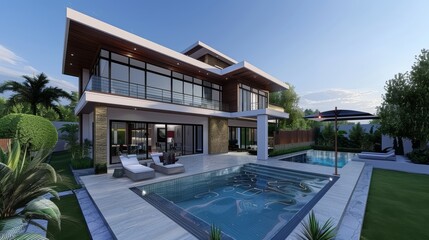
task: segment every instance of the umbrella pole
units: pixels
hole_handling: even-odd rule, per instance
[[[335,171],[334,175],[338,175],[337,168],[337,156],[338,150],[337,146],[338,148],[337,139],[337,134],[338,130],[337,125],[337,107],[335,107]]]

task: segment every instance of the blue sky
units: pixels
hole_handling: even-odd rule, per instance
[[[0,82],[7,80],[20,80],[20,75],[44,72],[49,76],[54,86],[59,86],[68,91],[77,90],[77,78],[62,75],[62,62],[64,42],[66,6],[180,52],[198,39],[239,61],[245,60],[283,81],[291,83],[301,98],[300,107],[327,110],[336,107],[375,112],[375,106],[380,104],[385,82],[393,77],[396,73],[409,71],[416,55],[424,48],[429,48],[429,1],[298,1],[258,1],[254,0],[184,1],[60,1],[56,0],[34,1],[0,1]]]

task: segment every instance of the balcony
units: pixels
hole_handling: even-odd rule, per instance
[[[92,76],[83,91],[90,91],[113,94],[118,95],[136,98],[156,101],[169,103],[190,106],[200,108],[223,111],[229,111],[228,105],[226,105],[219,101],[207,99],[200,97],[182,93],[149,86],[117,80],[96,76]]]

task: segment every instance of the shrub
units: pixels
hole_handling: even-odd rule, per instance
[[[313,148],[310,146],[301,146],[303,147],[298,147],[287,149],[281,149],[272,151],[269,155],[271,157],[287,154],[296,152],[308,150],[309,150]]]
[[[75,169],[82,169],[89,168],[93,167],[93,160],[89,157],[82,157],[84,158],[77,159],[73,159],[71,160],[71,164],[74,170]]]
[[[96,164],[95,165],[95,174],[102,174],[107,173],[107,167],[106,163],[98,163]]]
[[[302,240],[331,240],[335,238],[335,227],[333,222],[332,219],[328,219],[323,225],[321,225],[315,216],[314,212],[312,210],[309,215],[309,218],[307,222],[303,223],[301,223],[303,227],[302,230],[301,234],[299,235],[299,239]]]
[[[34,154],[32,158],[28,157],[26,149],[21,149],[21,145],[18,141],[14,141],[8,150],[7,154],[0,149],[1,162],[0,163],[0,178],[1,182],[0,187],[0,239],[46,239],[37,234],[30,236],[23,234],[29,223],[46,231],[43,227],[33,220],[40,219],[48,220],[59,228],[61,221],[61,214],[55,203],[50,200],[43,197],[46,194],[51,193],[54,197],[59,198],[58,194],[55,190],[56,183],[60,178],[53,167],[44,161],[49,152],[42,149]]]
[[[36,151],[42,149],[52,149],[57,142],[58,138],[58,134],[56,129],[50,121],[42,117],[33,115],[25,114],[10,114],[5,116],[0,119],[0,138],[12,138],[16,137],[21,144],[28,144],[28,148],[32,151]]]
[[[407,154],[408,158],[414,163],[419,164],[429,164],[429,149],[423,149],[425,150],[418,149],[420,150],[415,150]]]
[[[359,153],[363,151],[359,148],[354,148],[338,147],[338,151],[341,152],[348,152]],[[334,151],[334,146],[328,146],[314,145],[311,147],[315,150],[332,151]]]

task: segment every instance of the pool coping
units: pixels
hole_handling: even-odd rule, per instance
[[[186,172],[178,175],[165,175],[157,173],[156,178],[144,181],[137,182],[133,182],[127,178],[112,178],[113,169],[109,169],[109,174],[85,176],[81,178],[88,192],[102,214],[107,223],[117,239],[143,238],[152,239],[196,239],[195,237],[148,203],[145,202],[128,188],[152,183],[223,168],[233,166],[241,165],[245,163],[255,163],[295,170],[332,175],[334,168],[315,165],[287,162],[282,162],[275,159],[270,159],[266,161],[258,161],[255,156],[240,154],[220,154],[218,155],[206,155],[182,157],[181,161],[185,166]],[[332,218],[336,226],[341,220],[342,216],[365,163],[354,162],[352,161],[339,170],[340,178],[313,208],[318,218],[322,221]],[[289,236],[288,239],[294,239],[300,230],[300,225],[298,225]],[[333,207],[332,202],[336,203]]]

